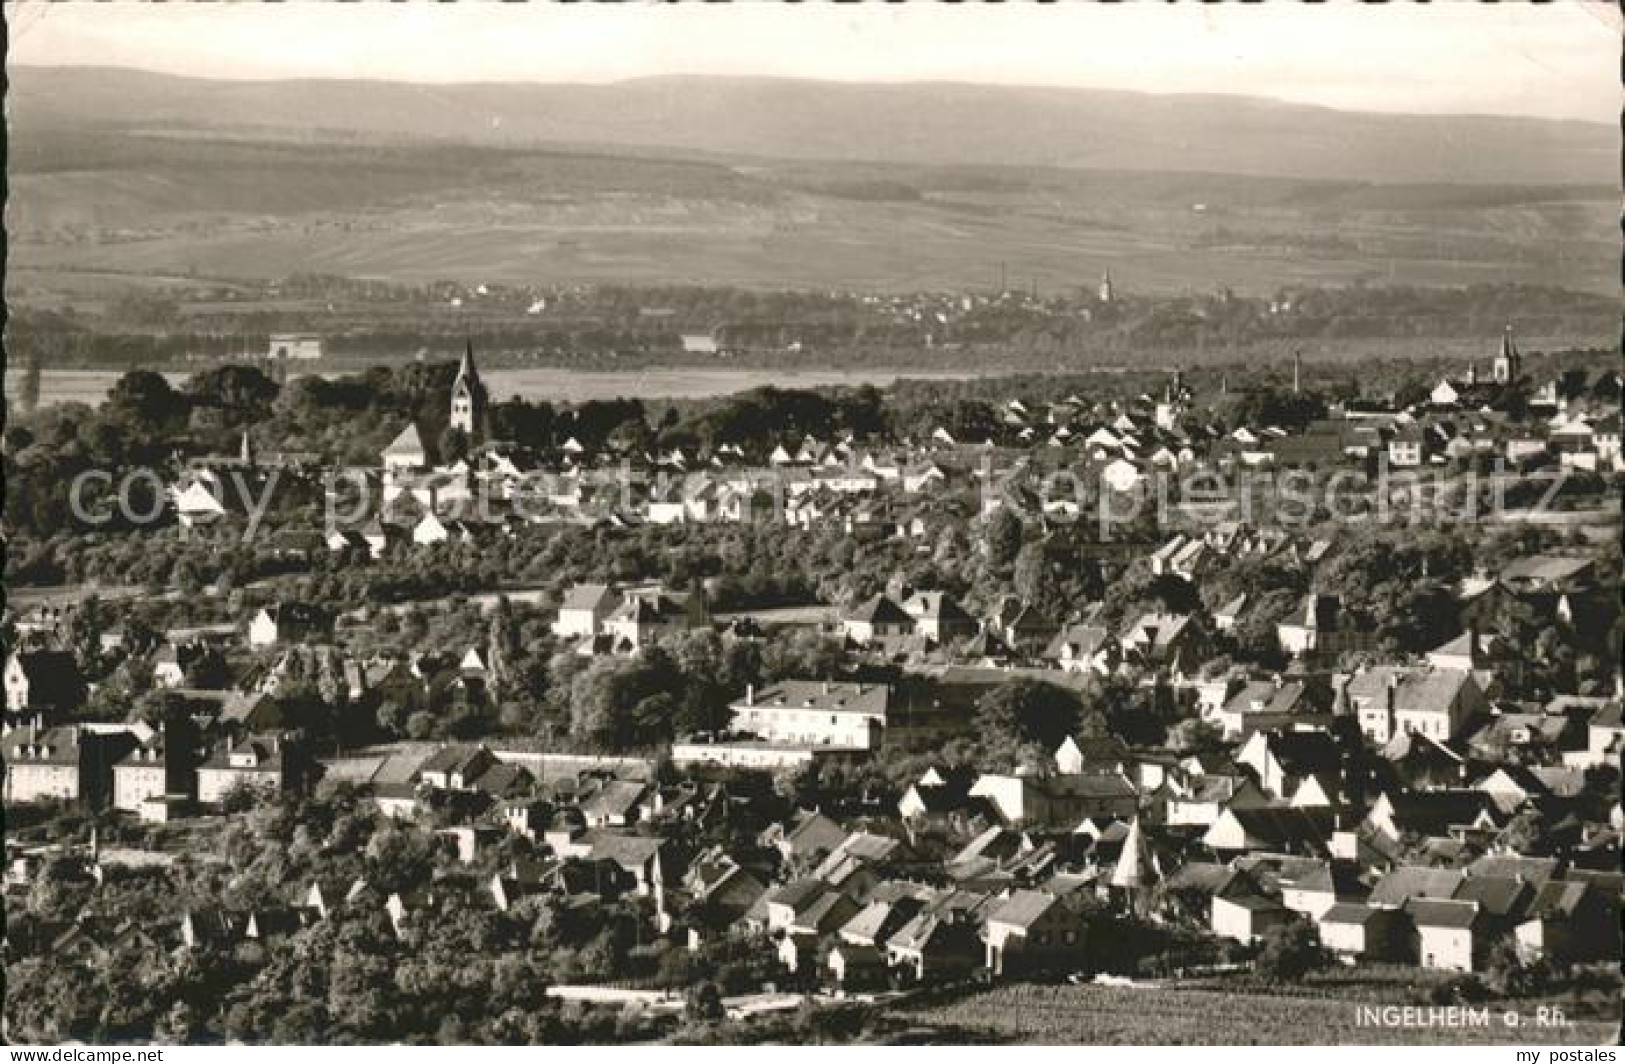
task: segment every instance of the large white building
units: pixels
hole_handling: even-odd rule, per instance
[[[308,361],[319,360],[322,356],[321,338],[316,334],[294,333],[279,333],[270,335],[267,356],[269,360],[297,360]]]
[[[733,732],[751,734],[771,744],[807,747],[830,747],[867,750],[877,747],[886,723],[890,692],[886,685],[867,683],[786,680],[759,691],[749,687],[743,698],[731,704]]]

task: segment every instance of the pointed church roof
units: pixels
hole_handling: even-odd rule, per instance
[[[412,422],[381,452],[386,456],[396,455],[405,456],[423,456],[426,451],[416,424]]]
[[[1111,886],[1125,888],[1148,886],[1157,877],[1150,852],[1141,829],[1139,818],[1135,817],[1130,823],[1128,835],[1123,844],[1121,854],[1109,880]]]
[[[1513,358],[1518,354],[1514,340],[1512,323],[1508,323],[1505,327],[1501,345],[1501,357],[1506,358]]]
[[[469,391],[483,393],[484,386],[481,380],[475,363],[471,340],[466,342],[465,350],[460,361],[457,376],[453,385],[454,393],[460,388],[467,388]]]

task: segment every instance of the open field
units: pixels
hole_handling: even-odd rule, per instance
[[[381,199],[369,210],[211,215],[186,209],[152,212],[117,188],[21,174],[13,183],[14,269],[9,296],[46,303],[58,288],[82,288],[77,271],[100,270],[103,282],[129,275],[186,273],[205,277],[276,278],[303,271],[421,283],[439,280],[542,285],[589,283],[738,285],[744,287],[896,291],[992,289],[1005,262],[1013,285],[1051,292],[1092,284],[1108,266],[1124,289],[1160,295],[1227,288],[1259,295],[1287,286],[1368,283],[1450,285],[1528,281],[1599,291],[1610,281],[1607,201],[1435,210],[1354,209],[1325,216],[1318,210],[1212,206],[1197,214],[1193,202],[1173,200],[1136,208],[1116,193],[1090,203],[1081,190],[1035,190],[1016,195],[934,194],[912,202],[867,203],[779,188],[763,203],[720,196],[605,190],[561,193],[547,201],[514,199],[501,190],[448,190],[428,203]],[[101,222],[66,222],[93,202]],[[59,220],[46,232],[29,232],[38,219]]]
[[[1613,1044],[1619,1022],[1579,1021],[1568,1027],[1537,1027],[1535,1003],[1488,1005],[1489,1026],[1396,1027],[1362,1020],[1360,1003],[1256,994],[1152,987],[1053,986],[1011,985],[978,992],[947,1004],[893,1009],[891,1015],[902,1022],[932,1028],[955,1041],[974,1043],[1069,1044],[1279,1045],[1286,1044]],[[1502,1017],[1509,1009],[1519,1015],[1517,1026],[1507,1026]]]

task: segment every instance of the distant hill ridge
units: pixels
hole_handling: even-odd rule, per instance
[[[1192,172],[1366,181],[1617,185],[1618,130],[1604,124],[1520,117],[1377,114],[1245,97],[935,82],[884,84],[741,77],[648,77],[604,85],[507,83],[430,84],[351,80],[240,81],[196,79],[117,68],[11,66],[7,117],[20,141],[34,131],[128,128],[340,134],[461,141],[492,146],[592,145],[774,158]]]

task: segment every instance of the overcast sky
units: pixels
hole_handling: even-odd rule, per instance
[[[1469,3],[1304,6],[1284,0],[1255,6],[1140,3],[1103,7],[1085,4],[945,7],[935,4],[788,7],[764,2],[720,6],[635,4],[262,4],[30,3],[5,3],[13,63],[116,65],[224,78],[361,77],[435,82],[472,81],[604,82],[651,74],[764,74],[844,80],[946,80],[1259,95],[1349,109],[1514,114],[1618,121],[1620,17],[1611,0],[1565,0],[1549,5]]]

